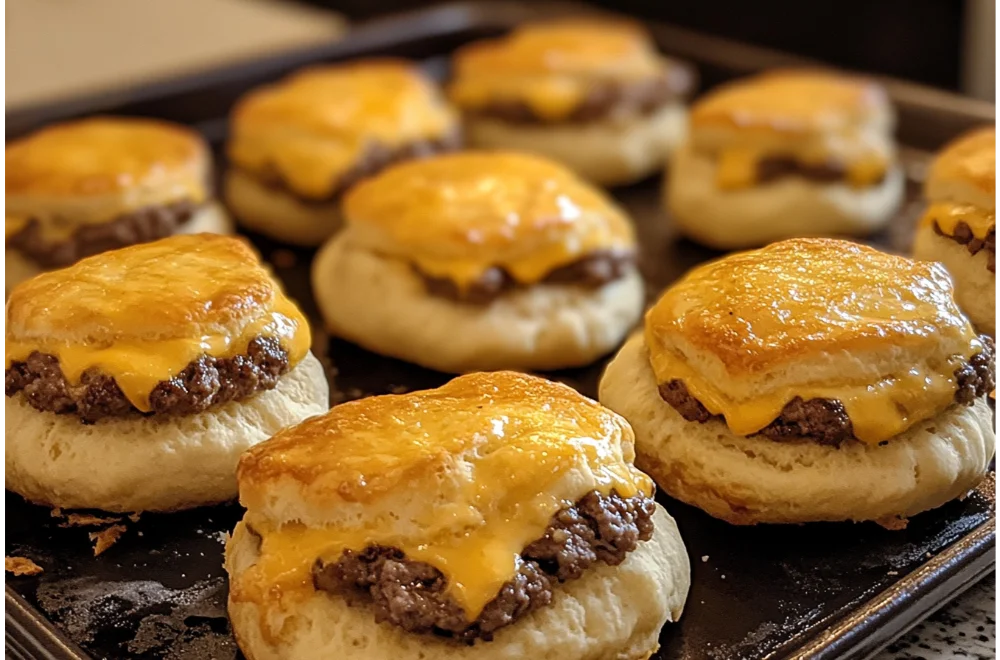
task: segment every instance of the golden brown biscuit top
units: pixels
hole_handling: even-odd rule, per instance
[[[119,117],[97,117],[50,126],[10,143],[5,148],[5,183],[7,196],[62,197],[90,197],[121,194],[139,188],[180,187],[177,197],[185,196],[199,202],[204,197],[209,155],[204,141],[194,132],[181,126],[157,120]]]
[[[671,64],[657,52],[647,33],[637,24],[617,20],[572,19],[527,24],[500,38],[475,42],[458,50],[453,58],[454,79],[449,88],[449,97],[462,108],[477,108],[496,100],[518,100],[526,102],[539,116],[555,119],[568,114],[583,100],[595,81],[635,81],[661,76],[670,70]],[[687,75],[678,69],[678,75]]]
[[[984,127],[965,134],[945,147],[933,162],[928,175],[927,183],[929,188],[948,183],[961,183],[969,185],[986,195],[994,204],[991,208],[995,208],[995,169],[996,162],[995,131],[994,127]],[[932,200],[937,201],[936,196],[929,194]]]
[[[34,351],[56,355],[69,382],[77,383],[87,369],[96,368],[116,378],[125,395],[141,410],[148,409],[148,395],[157,382],[169,379],[202,354],[223,357],[245,352],[249,341],[259,336],[277,337],[288,352],[290,365],[297,364],[309,350],[310,336],[308,323],[259,261],[254,251],[242,239],[208,234],[177,236],[102,253],[63,269],[44,273],[15,287],[6,304],[6,364],[24,359]]]
[[[540,280],[550,271],[597,250],[633,250],[634,238],[631,222],[606,194],[584,181],[562,166],[537,156],[512,152],[480,152],[468,151],[395,165],[356,186],[344,199],[344,214],[352,233],[374,249],[414,261],[426,274],[449,277],[460,283],[476,279],[487,268],[500,265],[523,284]]]
[[[398,148],[415,142],[440,140],[452,134],[458,127],[456,114],[446,105],[438,89],[407,61],[386,59],[308,68],[277,83],[256,89],[239,101],[232,115],[232,136],[228,145],[229,156],[236,165],[253,173],[276,173],[294,192],[309,198],[327,197],[338,183],[340,177],[358,163],[368,149],[375,147]]]
[[[668,290],[646,315],[645,333],[651,364],[660,384],[679,379],[710,412],[723,415],[733,432],[744,435],[758,431],[773,420],[794,397],[840,400],[852,420],[856,437],[867,442],[881,442],[954,403],[955,370],[982,347],[970,323],[954,303],[952,281],[942,265],[890,255],[862,245],[831,239],[796,239],[776,243],[759,250],[735,254],[696,268]],[[883,363],[888,372],[877,371]]]
[[[726,84],[705,95],[691,107],[691,125],[696,128],[720,125],[745,130],[761,130],[779,133],[800,133],[833,130],[846,126],[860,126],[888,112],[888,100],[883,88],[869,80],[830,72],[801,70],[770,72]]]

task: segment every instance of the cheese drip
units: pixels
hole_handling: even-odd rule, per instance
[[[137,340],[116,341],[111,346],[90,346],[65,342],[31,341],[15,341],[7,337],[5,342],[6,368],[16,361],[23,361],[34,351],[57,356],[62,371],[70,385],[78,385],[84,373],[93,368],[113,377],[127,400],[141,412],[151,411],[149,396],[158,383],[174,377],[190,363],[203,355],[221,358],[231,357],[246,352],[249,342],[259,336],[277,338],[289,355],[289,364],[292,368],[308,353],[311,341],[308,323],[299,310],[280,293],[273,308],[247,324],[237,334],[219,334],[196,337],[141,341]]]
[[[363,506],[348,526],[307,527],[296,521],[279,526],[254,517],[254,503],[249,500],[247,519],[262,538],[259,560],[231,589],[231,598],[284,605],[313,594],[311,568],[318,557],[335,562],[346,549],[358,551],[375,544],[400,548],[410,560],[424,562],[440,570],[447,579],[447,593],[463,608],[470,623],[516,573],[524,547],[543,536],[554,514],[594,489],[606,495],[614,490],[624,497],[653,493],[652,481],[632,466],[618,442],[623,422],[587,401],[595,414],[581,415],[579,409],[558,408],[543,392],[528,392],[536,398],[498,400],[505,396],[503,384],[498,384],[496,398],[435,395],[443,390],[408,395],[383,415],[364,406],[348,413],[355,419],[342,429],[317,431],[327,438],[299,457],[281,451],[260,461],[296,472],[301,465],[320,483],[342,496],[345,512],[358,500]],[[306,424],[291,433],[313,432]],[[331,464],[318,466],[316,459]]]
[[[985,239],[990,231],[995,229],[995,211],[986,209],[972,205],[949,202],[941,202],[930,205],[921,220],[922,226],[929,226],[936,223],[940,231],[950,236],[954,236],[958,223],[964,223],[968,226],[975,237],[981,240]]]
[[[753,187],[759,183],[759,162],[769,156],[775,155],[762,150],[733,148],[725,150],[718,154],[716,176],[716,183],[719,188],[725,190],[735,190]],[[888,165],[887,159],[881,155],[874,154],[854,161],[846,167],[845,181],[854,188],[863,188],[876,184],[886,176]],[[814,161],[803,159],[803,163],[809,163]],[[821,163],[824,159],[818,159],[814,162]]]
[[[864,443],[875,444],[888,440],[923,420],[935,416],[953,404],[957,387],[953,372],[983,347],[978,340],[971,341],[968,354],[953,357],[936,368],[916,366],[905,372],[889,375],[873,383],[849,381],[779,388],[763,396],[747,400],[737,400],[730,397],[688,365],[683,357],[657,344],[656,337],[646,332],[647,345],[659,347],[651,352],[651,364],[660,384],[676,379],[682,380],[690,393],[713,415],[722,415],[732,433],[743,436],[758,432],[777,418],[786,404],[796,397],[808,400],[815,398],[841,401],[851,421],[855,436]]]

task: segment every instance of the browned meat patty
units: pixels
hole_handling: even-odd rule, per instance
[[[604,497],[595,491],[580,499],[576,504],[557,513],[542,537],[525,547],[517,574],[505,584],[474,621],[469,621],[463,609],[446,593],[447,579],[439,570],[425,563],[409,560],[397,547],[371,546],[359,552],[346,551],[335,561],[317,560],[312,572],[316,588],[346,597],[350,604],[371,602],[377,622],[389,622],[410,632],[451,637],[471,644],[478,638],[489,642],[496,630],[512,624],[527,613],[550,603],[556,583],[578,578],[596,561],[618,566],[640,541],[651,539],[653,531],[652,517],[655,507],[653,499],[640,495],[622,499],[616,492]]]
[[[539,116],[525,101],[495,100],[468,113],[472,115],[496,119],[513,124],[584,124],[602,120],[613,115],[649,115],[670,102],[682,100],[694,87],[694,76],[691,70],[675,68],[660,77],[634,81],[600,81],[593,84],[587,94],[569,115],[555,119]]]
[[[155,240],[175,234],[179,228],[189,221],[201,206],[189,199],[161,206],[149,206],[119,216],[109,222],[82,225],[67,239],[53,242],[47,241],[42,234],[41,224],[36,219],[30,219],[22,230],[7,239],[6,246],[17,250],[44,268],[57,268],[69,265],[83,258],[110,250]]]
[[[950,235],[943,232],[937,222],[934,222],[933,226],[936,233],[958,243],[966,246],[970,254],[974,255],[985,249],[988,253],[988,261],[987,266],[990,272],[995,273],[995,227],[990,230],[984,239],[976,238],[968,224],[964,222],[959,222],[956,226],[954,235]]]
[[[249,343],[246,354],[225,358],[203,356],[192,362],[175,377],[157,384],[150,394],[151,414],[167,414],[184,415],[197,413],[228,402],[244,399],[257,392],[274,388],[280,376],[289,371],[288,355],[277,339],[258,336]],[[142,414],[126,398],[112,377],[94,370],[84,373],[78,386],[68,383],[55,356],[33,351],[24,362],[14,362],[5,372],[5,394],[9,397],[21,392],[31,406],[41,411],[78,415],[82,423],[92,423],[104,417],[125,417]]]
[[[840,400],[816,399],[804,400],[797,396],[786,404],[777,418],[757,433],[776,441],[805,438],[823,444],[836,446],[847,440],[855,439],[850,418]],[[980,335],[985,350],[971,357],[969,362],[957,369],[954,374],[958,385],[955,395],[955,403],[969,405],[978,397],[985,396],[995,388],[995,351],[993,339],[986,335]],[[682,381],[675,379],[659,385],[659,395],[687,420],[702,423],[714,418],[723,419],[711,414],[688,390]]]
[[[576,285],[588,288],[597,288],[624,276],[637,260],[632,252],[620,252],[600,251],[588,255],[574,262],[551,271],[540,283],[545,284],[565,284]],[[503,294],[522,286],[501,267],[492,267],[465,288],[460,288],[450,279],[433,277],[418,271],[425,283],[428,292],[433,295],[464,303],[485,305],[490,303]]]

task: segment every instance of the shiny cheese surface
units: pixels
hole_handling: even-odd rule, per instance
[[[969,323],[954,303],[951,280],[940,264],[912,261],[848,242],[820,239],[783,241],[760,250],[736,254],[697,268],[666,292],[646,316],[645,333],[652,367],[660,384],[678,378],[711,413],[724,416],[729,428],[738,435],[752,434],[772,422],[793,397],[837,399],[844,404],[858,438],[866,443],[882,442],[952,405],[956,386],[953,371],[982,347]],[[914,366],[867,383],[849,379],[809,383],[807,372],[794,387],[762,387],[763,395],[739,399],[727,393],[725,385],[705,377],[679,346],[689,346],[718,360],[734,378],[756,377],[766,386],[768,374],[785,369],[806,369],[796,364],[817,354],[896,347],[931,353],[942,338],[957,339],[962,352],[925,367]]]
[[[199,356],[227,357],[245,352],[249,341],[258,336],[277,337],[289,354],[290,365],[295,366],[309,351],[310,333],[306,319],[271,278],[248,245],[236,238],[203,234],[178,236],[100,254],[83,260],[67,268],[45,273],[14,288],[6,304],[5,365],[24,360],[34,351],[55,355],[69,384],[77,384],[88,369],[97,369],[115,379],[127,399],[139,410],[150,411],[149,394],[158,382],[170,379]]]
[[[947,202],[940,202],[929,206],[921,220],[921,224],[929,226],[935,223],[943,233],[953,237],[959,223],[965,223],[970,229],[975,237],[984,240],[991,230],[996,230],[995,210],[988,210],[973,205]]]
[[[461,286],[478,278],[486,269],[499,265],[518,281],[527,285],[541,280],[551,271],[598,250],[633,250],[634,234],[630,221],[607,195],[585,182],[560,165],[533,155],[499,152],[464,152],[401,164],[357,185],[345,198],[344,210],[348,225],[378,237],[378,248],[411,261],[425,274],[448,278]]]
[[[649,37],[639,26],[621,22],[574,19],[525,25],[502,38],[474,43],[458,51],[454,59],[454,79],[448,90],[450,98],[463,109],[475,109],[496,101],[517,101],[526,103],[537,116],[555,120],[566,116],[582,103],[596,81],[609,80],[629,81],[661,76],[669,67],[667,61],[658,55]]]
[[[377,147],[393,149],[421,140],[437,140],[449,135],[458,128],[457,116],[445,103],[440,93],[415,67],[403,61],[376,60],[365,62],[307,69],[280,82],[254,90],[239,102],[232,117],[232,135],[227,147],[229,158],[238,166],[252,173],[277,176],[295,193],[307,198],[325,198],[331,194],[344,174],[356,165],[369,149]]]
[[[398,547],[410,558],[436,566],[447,578],[447,592],[463,607],[470,622],[515,574],[523,547],[542,536],[554,513],[595,489],[605,494],[613,490],[624,496],[653,493],[651,480],[632,466],[632,433],[625,420],[567,387],[527,375],[501,372],[464,375],[437,389],[398,396],[379,396],[344,404],[281,433],[247,453],[238,468],[242,501],[248,508],[247,519],[262,537],[261,558],[231,591],[231,597],[284,605],[312,591],[311,568],[317,557],[335,561],[345,549],[359,550],[373,544]],[[294,521],[277,524],[258,515],[258,505],[288,481],[298,483],[306,500],[331,512],[357,511],[339,524],[311,528]]]
[[[204,175],[208,150],[200,137],[184,127],[154,120],[132,118],[98,117],[48,127],[8,144],[5,149],[5,187],[8,204],[13,196],[32,196],[44,198],[80,198],[123,193],[142,187],[157,188],[161,203],[182,198],[202,201],[206,195]]]

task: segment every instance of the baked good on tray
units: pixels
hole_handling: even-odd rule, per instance
[[[995,261],[995,174],[996,156],[994,127],[986,127],[966,134],[948,145],[938,156],[931,167],[924,187],[929,206],[918,226],[913,250],[916,258],[943,262],[955,282],[956,300],[975,325],[982,331],[995,336],[996,320]]]
[[[700,265],[668,290],[646,315],[644,331],[631,338],[607,368],[600,384],[600,401],[629,420],[636,433],[637,463],[669,494],[734,524],[873,520],[892,528],[905,524],[905,519],[964,495],[982,479],[994,452],[995,436],[987,397],[995,381],[994,345],[990,336],[978,335],[954,302],[952,282],[941,264],[916,261],[849,242],[830,239],[793,239]]]
[[[698,242],[719,249],[749,248],[786,238],[823,235],[867,235],[884,227],[896,212],[904,195],[904,174],[898,162],[893,137],[894,111],[884,90],[872,80],[820,70],[775,70],[720,86],[691,105],[689,140],[678,151],[668,172],[665,193],[666,205],[678,232]]]
[[[282,428],[328,409],[328,387],[320,362],[310,352],[309,324],[242,239],[206,234],[171,237],[86,258],[67,268],[40,275],[14,288],[6,304],[5,369],[5,487],[34,502],[60,508],[94,508],[117,512],[178,509],[229,500],[236,496],[235,469],[240,453]]]
[[[254,89],[238,101],[231,115],[227,151],[229,166],[225,178],[225,198],[239,221],[245,228],[288,243],[307,246],[319,245],[340,227],[340,196],[360,180],[375,173],[391,163],[454,149],[461,145],[460,124],[456,113],[447,105],[437,87],[410,62],[393,59],[374,59],[306,68],[278,82]]]
[[[686,133],[685,98],[695,84],[691,68],[661,56],[643,26],[617,19],[575,18],[524,24],[504,37],[474,42],[457,50],[453,57],[452,79],[448,89],[449,97],[464,113],[468,141],[475,147],[526,150],[558,160],[594,182],[607,185],[630,183],[659,170]]]
[[[239,464],[240,500],[247,510],[227,544],[225,566],[229,576],[229,615],[241,650],[255,660],[334,658],[366,660],[544,658],[645,660],[656,650],[661,626],[680,617],[690,583],[689,561],[673,519],[653,499],[653,482],[633,466],[632,430],[622,418],[564,385],[510,371],[464,375],[437,389],[367,398],[344,404],[282,432],[246,453]]]
[[[644,287],[636,265],[636,244],[630,219],[610,198],[561,166],[537,156],[517,153],[469,151],[395,165],[354,187],[344,201],[345,229],[320,250],[313,264],[312,280],[317,304],[330,331],[373,351],[447,372],[499,369],[542,369],[586,365],[617,347],[641,314]]]
[[[211,185],[212,159],[206,143],[196,132],[182,126],[158,120],[120,117],[97,117],[50,126],[8,143],[5,149],[5,292],[39,272],[64,267],[86,256],[179,233],[215,232],[230,233],[232,224],[214,198]]]

